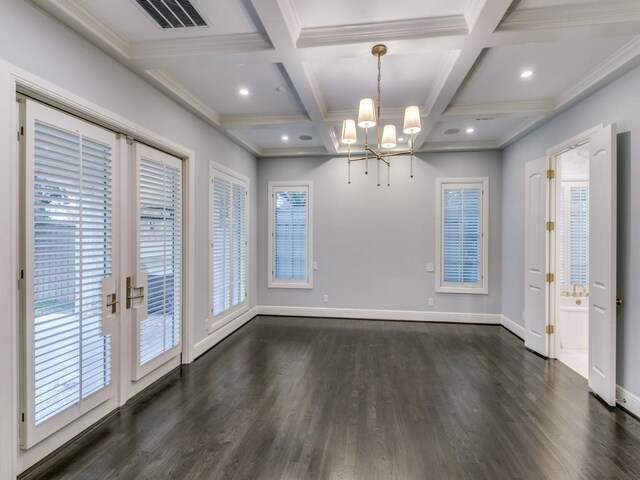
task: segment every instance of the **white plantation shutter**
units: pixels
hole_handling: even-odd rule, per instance
[[[111,336],[103,330],[103,282],[112,275],[113,242],[112,235],[112,153],[115,143],[115,135],[92,125],[33,102],[27,101],[27,159],[25,185],[26,297],[26,406],[27,414],[23,445],[30,446],[77,418],[86,411],[109,398],[111,379]]]
[[[139,205],[140,211],[139,238],[139,248],[140,270],[147,273],[148,284],[147,293],[147,318],[141,321],[139,336],[139,365],[142,366],[179,346],[181,337],[181,308],[182,220],[182,181],[180,168],[142,156],[139,163]]]
[[[572,286],[577,285],[587,287],[589,282],[589,188],[586,184],[579,186],[571,186],[569,198],[570,206],[570,216],[569,220],[570,228],[570,282]]]
[[[276,191],[274,199],[274,242],[275,250],[274,275],[276,279],[292,279],[307,281],[307,231],[308,211],[307,204],[308,190],[292,190],[290,191]]]
[[[244,304],[247,296],[247,181],[228,174],[214,168],[212,183],[212,273],[212,312],[214,317],[230,310],[239,305]]]
[[[484,257],[485,253],[484,242],[484,196],[485,186],[483,180],[477,181],[462,182],[457,178],[450,181],[440,180],[440,199],[439,252],[440,258],[440,286],[447,288],[482,288],[484,283]]]

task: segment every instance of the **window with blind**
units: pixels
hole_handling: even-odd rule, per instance
[[[437,201],[438,217],[437,260],[438,286],[437,291],[443,293],[487,293],[487,275],[485,267],[487,263],[487,233],[486,229],[488,213],[488,178],[453,178],[451,179],[438,179],[438,194]]]
[[[269,188],[270,193],[269,238],[269,262],[270,276],[269,287],[278,288],[312,288],[312,211],[311,207],[312,197],[312,182],[271,182]]]
[[[211,311],[214,318],[233,314],[246,305],[247,295],[248,235],[248,179],[223,167],[217,166],[212,168],[211,191],[211,300],[212,304]]]
[[[560,261],[562,266],[560,270],[560,281],[565,291],[572,291],[574,287],[582,287],[588,290],[589,278],[589,190],[588,182],[579,182],[569,181],[563,183],[560,194]]]
[[[24,227],[25,259],[24,279],[25,349],[25,427],[22,445],[28,448],[109,398],[111,394],[111,336],[104,329],[105,312],[102,300],[112,292],[103,292],[103,285],[113,277],[113,236],[112,221],[113,173],[112,158],[115,145],[115,134],[37,103],[27,101]]]

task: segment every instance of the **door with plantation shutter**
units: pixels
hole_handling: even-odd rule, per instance
[[[24,347],[22,352],[24,421],[21,430],[21,447],[29,448],[113,397],[114,374],[112,367],[113,330],[117,325],[117,304],[114,257],[116,252],[113,235],[114,218],[113,203],[116,135],[111,132],[33,101],[25,99],[25,129],[22,178],[23,184],[22,211],[23,221],[21,262],[24,267],[21,288],[23,315],[21,324]]]
[[[181,353],[182,289],[182,161],[177,158],[142,144],[135,144],[134,176],[135,180],[134,239],[133,238],[135,272],[128,289],[134,324],[133,380],[139,380]]]

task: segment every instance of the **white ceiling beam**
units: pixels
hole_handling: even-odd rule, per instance
[[[488,104],[458,105],[450,106],[444,111],[442,116],[446,119],[455,118],[505,117],[516,116],[529,116],[542,114],[550,112],[554,109],[554,101],[550,99],[544,100],[533,100],[506,102],[500,102]]]
[[[221,124],[223,128],[230,129],[247,129],[266,128],[288,126],[311,126],[311,120],[307,115],[297,114],[277,114],[275,115],[230,115],[221,117]]]
[[[315,126],[324,146],[329,153],[335,153],[338,143],[332,130],[325,127],[324,120],[326,109],[320,90],[298,56],[295,36],[296,32],[289,9],[293,7],[289,0],[279,2],[278,0],[252,0],[253,5],[273,46],[282,56],[282,64],[309,117]]]
[[[449,16],[369,23],[307,28],[301,28],[297,43],[297,48],[305,48],[332,45],[342,45],[354,43],[390,42],[396,40],[400,40],[449,36],[465,36],[469,33],[464,15],[453,15]]]
[[[131,59],[185,56],[222,56],[235,53],[243,53],[267,51],[274,49],[268,39],[260,32],[249,33],[192,37],[132,42],[130,46],[129,55]]]
[[[482,53],[487,40],[491,36],[505,16],[513,0],[478,0],[483,2],[475,13],[475,23],[471,29],[464,48],[457,52],[450,52],[442,69],[433,92],[428,101],[426,111],[427,117],[422,130],[416,137],[415,144],[421,147],[433,129],[471,71]]]

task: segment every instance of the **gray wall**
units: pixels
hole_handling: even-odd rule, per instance
[[[547,149],[587,130],[597,124],[617,123],[618,128],[618,292],[626,301],[618,316],[618,384],[636,395],[640,394],[640,320],[640,217],[637,209],[640,204],[640,160],[638,150],[634,147],[640,144],[640,67],[632,71],[552,120],[506,149],[503,156],[503,233],[502,286],[503,314],[512,320],[521,324],[524,305],[524,168],[526,162],[545,155]]]
[[[196,198],[203,203],[196,211],[196,274],[195,341],[205,338],[205,321],[208,315],[208,216],[207,211],[209,159],[212,159],[249,177],[253,189],[256,185],[257,173],[256,159],[208,125],[168,98],[144,80],[86,41],[24,0],[0,0],[0,57],[44,79],[195,151],[196,157]],[[252,194],[250,211],[252,226],[249,302],[252,306],[256,304],[256,195]]]
[[[258,300],[260,305],[349,308],[474,313],[500,313],[501,303],[500,260],[501,242],[501,152],[422,154],[415,161],[415,179],[409,179],[409,158],[393,159],[391,188],[376,186],[373,162],[369,176],[364,176],[362,164],[353,164],[351,185],[347,184],[346,159],[305,158],[261,159],[258,168]],[[489,295],[455,294],[435,294],[435,273],[426,273],[426,262],[435,263],[436,240],[435,235],[435,178],[447,176],[488,176],[490,180],[490,220]],[[314,275],[314,290],[268,289],[268,181],[314,180],[314,258],[320,265]],[[427,297],[435,297],[435,307],[427,308]],[[323,304],[323,294],[329,294],[329,304]]]

